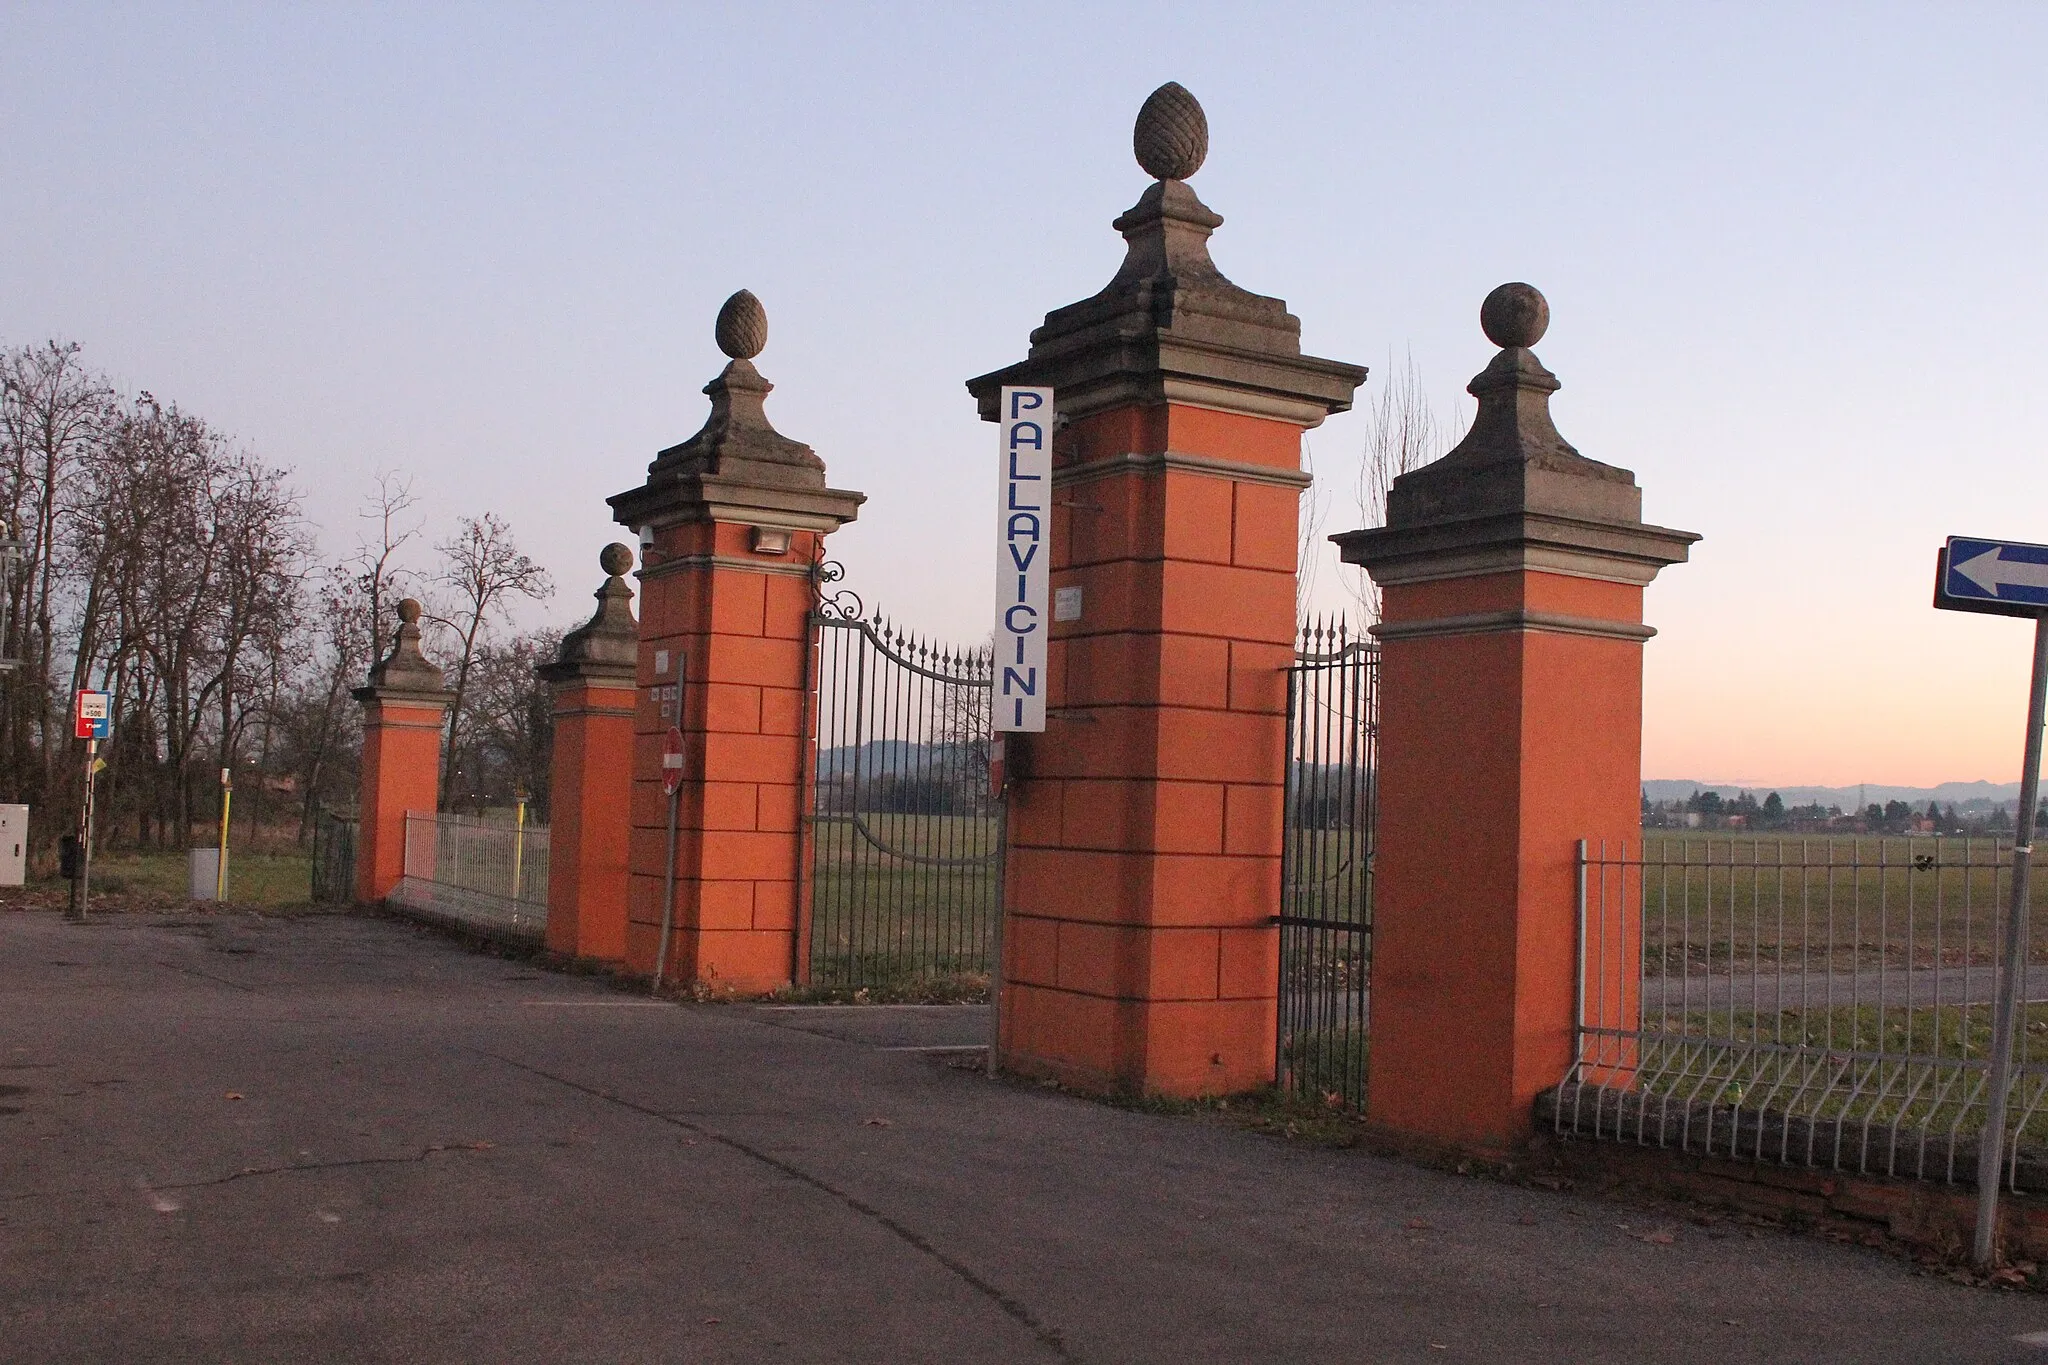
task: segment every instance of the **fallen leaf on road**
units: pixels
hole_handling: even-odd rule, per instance
[[[702,1324],[709,1325],[715,1325],[720,1323],[721,1319],[714,1317],[707,1317],[700,1320]]]
[[[244,1096],[239,1092],[228,1091],[225,1095],[226,1099],[232,1101],[239,1101],[244,1099]]]
[[[892,1126],[892,1121],[888,1119],[880,1117],[872,1117],[864,1120],[864,1126],[885,1127]]]
[[[1421,1218],[1411,1218],[1406,1222],[1405,1226],[1410,1229],[1421,1229],[1425,1230],[1432,1229],[1433,1225]]]
[[[1665,1229],[1657,1229],[1646,1233],[1637,1234],[1638,1239],[1646,1243],[1657,1245],[1672,1245],[1675,1241],[1675,1234]]]
[[[1536,1226],[1539,1221],[1534,1215],[1525,1214],[1516,1219],[1519,1224],[1525,1226]]]

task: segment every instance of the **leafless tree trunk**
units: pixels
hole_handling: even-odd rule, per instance
[[[508,524],[490,512],[479,518],[463,518],[456,535],[438,545],[443,567],[435,580],[451,593],[452,605],[434,619],[454,637],[456,659],[441,782],[442,809],[453,809],[458,761],[469,739],[466,713],[472,672],[487,624],[517,596],[537,601],[553,594],[552,582],[543,568],[518,551]]]
[[[1418,368],[1410,354],[1398,368],[1391,363],[1368,411],[1367,435],[1356,488],[1356,510],[1361,528],[1384,525],[1388,495],[1396,478],[1440,457],[1462,435],[1463,421],[1448,429],[1439,421],[1424,392]],[[1369,625],[1380,620],[1381,603],[1378,589],[1362,569],[1348,569],[1346,586]]]
[[[58,782],[54,767],[60,747],[62,706],[56,692],[57,618],[65,586],[64,520],[75,503],[75,484],[83,461],[105,433],[116,410],[116,396],[103,379],[84,368],[77,345],[54,342],[0,353],[0,518],[24,546],[0,614],[12,630],[0,647],[18,652],[21,662],[0,713],[0,770],[13,798],[44,802]]]

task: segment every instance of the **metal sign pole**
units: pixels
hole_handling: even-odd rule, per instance
[[[680,785],[675,785],[668,793],[667,849],[661,927],[653,981],[653,992],[658,994],[662,985],[672,929],[675,891],[676,855]]]
[[[2012,1055],[2023,988],[2028,939],[2030,866],[2038,800],[2044,724],[2044,702],[2048,702],[2048,615],[2037,616],[2029,708],[2011,877],[2011,897],[2006,926],[2003,967],[1996,1004],[1986,1124],[1979,1148],[1977,1217],[1973,1258],[1981,1268],[1994,1263],[1999,1191],[2011,1075]]]
[[[88,739],[84,773],[84,791],[82,800],[80,822],[80,848],[81,860],[78,884],[78,919],[83,922],[89,909],[89,878],[92,853],[93,803],[94,780],[97,763],[97,739]]]
[[[231,769],[224,767],[221,771],[222,801],[216,874],[216,904],[224,903],[227,878],[232,791]]]

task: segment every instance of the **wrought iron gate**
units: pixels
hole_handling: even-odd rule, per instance
[[[1002,812],[989,783],[991,656],[988,646],[957,648],[907,634],[875,612],[870,618],[856,595],[841,589],[824,597],[813,614],[818,701],[808,982],[820,986],[885,987],[932,979],[986,977],[999,899],[999,846]],[[821,565],[821,583],[838,581],[838,565]]]
[[[1378,646],[1339,621],[1313,621],[1303,627],[1288,685],[1288,739],[1283,837],[1278,999],[1278,1076],[1282,1087],[1305,1097],[1362,1108],[1365,1096],[1373,857],[1375,849]]]
[[[316,903],[348,905],[354,901],[358,823],[355,818],[339,815],[323,807],[316,811],[312,831],[310,883],[310,899]]]

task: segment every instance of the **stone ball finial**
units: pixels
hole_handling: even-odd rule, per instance
[[[716,316],[715,339],[722,352],[736,360],[751,360],[762,352],[767,340],[767,321],[764,308],[758,298],[748,290],[742,289],[729,296]]]
[[[609,577],[621,577],[633,567],[633,554],[630,548],[622,543],[614,542],[604,547],[600,554],[600,567]]]
[[[411,598],[405,598],[398,604],[397,613],[401,622],[406,625],[416,625],[422,614],[422,607],[420,602]]]
[[[1482,303],[1480,318],[1485,335],[1497,345],[1504,348],[1533,346],[1544,336],[1549,322],[1549,311],[1546,299],[1537,289],[1525,283],[1511,282],[1495,288]]]
[[[1209,134],[1205,113],[1197,100],[1186,88],[1171,80],[1154,91],[1143,103],[1136,119],[1132,142],[1137,161],[1147,173],[1160,180],[1185,180],[1202,166],[1208,150]]]

